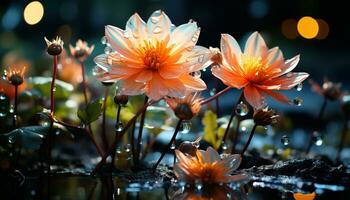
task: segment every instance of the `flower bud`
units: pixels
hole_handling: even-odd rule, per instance
[[[126,105],[128,102],[128,96],[126,95],[116,95],[114,98],[114,102],[119,105]]]
[[[259,109],[255,110],[253,115],[253,119],[256,125],[265,126],[270,125],[277,122],[277,119],[279,116],[275,114],[276,113],[272,110],[270,110],[267,108],[263,109]]]

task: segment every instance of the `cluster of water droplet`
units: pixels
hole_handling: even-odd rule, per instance
[[[5,93],[1,92],[0,93],[0,118],[3,117],[5,117],[7,114],[9,110],[8,111],[9,107],[9,99]]]

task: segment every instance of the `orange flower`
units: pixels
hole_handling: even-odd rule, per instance
[[[316,193],[314,192],[312,193],[305,194],[299,193],[293,193],[293,196],[295,200],[311,200],[315,199],[316,195]]]
[[[128,21],[124,30],[109,25],[105,27],[105,32],[108,44],[107,48],[112,47],[112,52],[106,51],[107,54],[100,55],[95,58],[96,64],[105,71],[99,78],[103,81],[119,81],[121,88],[121,93],[125,95],[130,95],[145,94],[152,99],[159,100],[165,96],[176,97],[183,97],[189,91],[198,91],[206,89],[206,84],[197,76],[190,75],[194,72],[198,71],[210,65],[211,52],[206,48],[196,45],[200,30],[196,23],[191,21],[185,24],[175,27],[167,16],[163,11],[157,10],[150,17],[146,23],[140,18],[138,14],[134,14]]]
[[[215,183],[226,183],[237,180],[242,179],[242,175],[231,176],[231,173],[238,168],[241,162],[241,156],[237,154],[233,155],[228,155],[222,159],[220,157],[218,153],[212,147],[208,147],[206,151],[200,150],[196,150],[196,156],[193,157],[189,155],[186,155],[179,150],[175,150],[176,156],[179,162],[174,165],[174,172],[178,179],[191,183],[193,183],[197,180],[202,182],[206,184]]]
[[[192,187],[191,188],[187,188],[183,191],[184,190],[180,189],[174,193],[174,195],[171,199],[178,200],[225,200],[240,199],[239,196],[236,191],[235,191],[228,186],[226,185],[221,185],[212,184],[208,185],[203,185],[203,187],[200,192],[196,191],[196,189]]]
[[[6,80],[0,80],[0,92],[4,92],[10,99],[13,99],[15,96],[15,90],[14,85],[17,85],[18,87],[18,94],[19,94],[25,90],[27,85],[24,78],[26,71],[26,67],[19,62],[18,64],[14,64],[9,67],[8,68],[6,71]]]
[[[78,59],[80,62],[84,62],[87,58],[92,52],[94,49],[94,45],[93,45],[89,47],[87,42],[80,39],[76,42],[76,45],[74,46],[73,47],[70,43],[69,47],[71,55]]]
[[[60,61],[59,76],[61,80],[68,82],[74,85],[81,83],[83,79],[82,74],[82,70],[80,64],[72,58],[68,56],[67,55],[64,50],[60,59]]]
[[[258,32],[254,32],[248,39],[245,46],[244,52],[242,52],[236,40],[231,36],[227,34],[222,34],[221,41],[221,53],[223,58],[221,66],[212,68],[212,73],[227,85],[239,89],[244,88],[244,97],[253,107],[260,108],[264,106],[265,102],[265,93],[278,101],[285,103],[289,102],[287,97],[273,90],[288,90],[299,84],[309,76],[307,73],[290,73],[295,68],[299,61],[299,55],[285,61],[282,53],[278,47],[268,49],[264,41],[264,40]]]
[[[195,94],[190,94],[186,96],[183,98],[166,98],[167,103],[171,108],[179,119],[185,120],[189,120],[191,119],[199,113],[201,106],[200,102],[201,98],[199,97],[199,93],[193,93]]]
[[[343,93],[341,89],[341,83],[335,83],[331,81],[329,81],[326,77],[323,82],[322,87],[316,82],[311,79],[309,81],[311,85],[312,89],[312,90],[328,99],[332,101],[337,100],[341,97],[342,97]]]

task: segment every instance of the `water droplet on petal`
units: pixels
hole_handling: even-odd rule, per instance
[[[296,86],[296,90],[299,91],[301,91],[303,89],[303,85],[304,84],[300,83]]]
[[[249,110],[248,106],[244,103],[242,102],[240,102],[236,107],[236,111],[235,111],[237,115],[243,117],[241,116],[246,116],[248,114]]]
[[[182,134],[186,134],[190,132],[192,125],[191,121],[187,120],[184,120],[181,125],[181,132]]]
[[[157,24],[159,22],[160,18],[159,16],[153,16],[151,17],[151,21],[153,24]]]
[[[162,32],[162,28],[160,26],[156,26],[153,30],[154,35],[155,34],[158,34]]]
[[[301,106],[303,101],[300,97],[297,97],[293,99],[293,104],[297,106]]]
[[[289,145],[289,143],[290,141],[288,136],[284,135],[283,135],[281,139],[281,143],[285,146]]]
[[[314,131],[312,136],[312,140],[316,146],[321,146],[323,143],[323,138],[321,134],[317,131]]]
[[[107,54],[107,55],[111,53],[112,51],[111,47],[107,46],[107,48],[106,46],[104,50],[105,54]]]
[[[104,35],[101,39],[101,43],[104,45],[108,44],[107,43],[107,37],[105,36]]]
[[[15,143],[16,139],[16,136],[14,135],[10,135],[8,138],[8,142],[11,144]]]
[[[198,62],[201,63],[204,61],[204,55],[200,55],[198,58]]]

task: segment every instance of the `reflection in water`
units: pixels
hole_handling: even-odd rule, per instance
[[[316,195],[316,193],[314,192],[312,193],[305,194],[299,193],[294,193],[293,196],[295,200],[311,200],[315,199]]]

